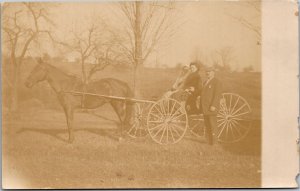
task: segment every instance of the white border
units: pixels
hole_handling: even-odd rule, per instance
[[[295,13],[298,10],[297,1],[263,1],[262,6],[262,104],[262,187],[297,187],[296,176],[299,170],[299,155],[297,151],[297,141],[298,135],[297,122],[299,102],[298,99],[298,73],[299,69],[298,64],[298,18]]]

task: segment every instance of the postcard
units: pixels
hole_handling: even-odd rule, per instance
[[[5,2],[1,4],[2,88],[2,189],[68,189],[201,188],[251,188],[298,187],[295,179],[299,171],[298,119],[299,107],[299,67],[298,6],[296,1],[205,1],[143,1],[43,2]]]

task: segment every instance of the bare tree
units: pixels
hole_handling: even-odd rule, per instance
[[[105,32],[105,28],[101,28],[96,24],[96,20],[93,20],[87,30],[79,30],[74,29],[71,33],[70,38],[67,42],[58,42],[63,46],[68,48],[71,52],[75,52],[79,57],[79,61],[81,65],[82,81],[84,84],[88,84],[94,74],[104,69],[108,66],[117,63],[121,62],[119,58],[120,53],[117,50],[117,44],[115,40],[110,35]],[[88,63],[91,67],[87,67]]]
[[[119,7],[123,16],[124,29],[125,33],[116,34],[115,32],[112,34],[116,35],[119,40],[118,41],[123,50],[125,56],[129,63],[132,63],[134,72],[133,87],[134,91],[136,88],[137,68],[143,64],[155,49],[162,41],[168,37],[172,36],[174,33],[172,18],[172,14],[174,14],[174,4],[170,2],[148,2],[137,1],[133,2],[123,2],[119,3]]]
[[[230,71],[231,67],[230,65],[233,60],[234,60],[233,49],[232,47],[225,47],[217,51],[216,52],[219,57],[222,64],[222,69],[225,71]],[[215,61],[214,59],[215,64],[218,64],[216,59]]]
[[[3,26],[2,28],[4,32],[4,42],[9,53],[10,57],[10,63],[13,69],[13,74],[11,96],[11,109],[15,112],[18,108],[19,85],[20,81],[21,65],[22,65],[25,57],[28,52],[30,47],[34,40],[37,40],[39,36],[43,34],[47,34],[47,36],[51,37],[51,31],[44,26],[54,25],[50,18],[49,10],[49,6],[42,3],[37,3],[27,2],[25,3],[5,3],[3,6]]]
[[[61,44],[65,46],[73,52],[77,53],[79,55],[80,65],[81,63],[82,81],[85,85],[86,84],[88,83],[87,78],[86,63],[90,58],[93,54],[98,44],[97,33],[97,28],[95,24],[90,25],[87,30],[84,30],[79,32],[74,30],[71,34],[70,41],[68,42],[61,42]]]
[[[121,52],[119,51],[119,47],[118,45],[114,39],[107,39],[107,43],[99,44],[96,48],[92,56],[93,61],[93,65],[89,71],[88,74],[87,80],[90,81],[93,75],[100,71],[104,70],[105,68],[109,66],[120,65],[126,64],[126,62],[123,57]]]
[[[255,18],[257,22],[251,21],[248,19],[244,17],[232,15],[233,14],[226,14],[236,21],[241,24],[245,27],[254,32],[257,37],[257,44],[260,45],[261,41],[261,25],[260,21],[261,15],[261,1],[256,0],[254,1],[248,1],[238,2],[238,5],[244,6],[248,8],[254,12],[256,18]]]

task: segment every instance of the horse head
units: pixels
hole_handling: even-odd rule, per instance
[[[27,78],[25,82],[25,86],[29,88],[30,88],[35,85],[35,84],[44,80],[47,78],[47,68],[46,64],[41,61],[43,60],[38,60],[38,63],[31,72]]]

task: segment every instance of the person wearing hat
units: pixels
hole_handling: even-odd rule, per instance
[[[217,120],[216,122],[216,117],[217,113],[220,103],[220,99],[222,91],[222,86],[220,81],[216,78],[215,77],[215,69],[212,67],[206,67],[205,71],[207,78],[203,85],[200,98],[200,107],[204,117],[204,121],[205,127],[206,136],[210,145],[213,145],[214,140],[213,139],[213,132],[216,128]]]
[[[190,73],[190,67],[188,65],[184,65],[181,70],[179,75],[175,82],[172,86],[171,91],[175,91],[179,89],[182,89],[183,85],[184,87],[184,82],[187,77]]]
[[[190,65],[190,71],[191,71],[189,75],[186,79],[184,83],[184,90],[188,92],[190,94],[187,99],[186,102],[186,109],[188,114],[194,114],[198,112],[198,107],[197,109],[196,102],[197,98],[201,93],[202,82],[201,77],[199,73],[199,64],[195,62],[192,62]]]
[[[172,96],[177,95],[179,94],[176,94],[178,91],[183,89],[184,83],[187,77],[190,73],[190,69],[189,65],[184,65],[181,70],[179,75],[169,91],[168,91],[162,96],[165,98],[170,98]]]

